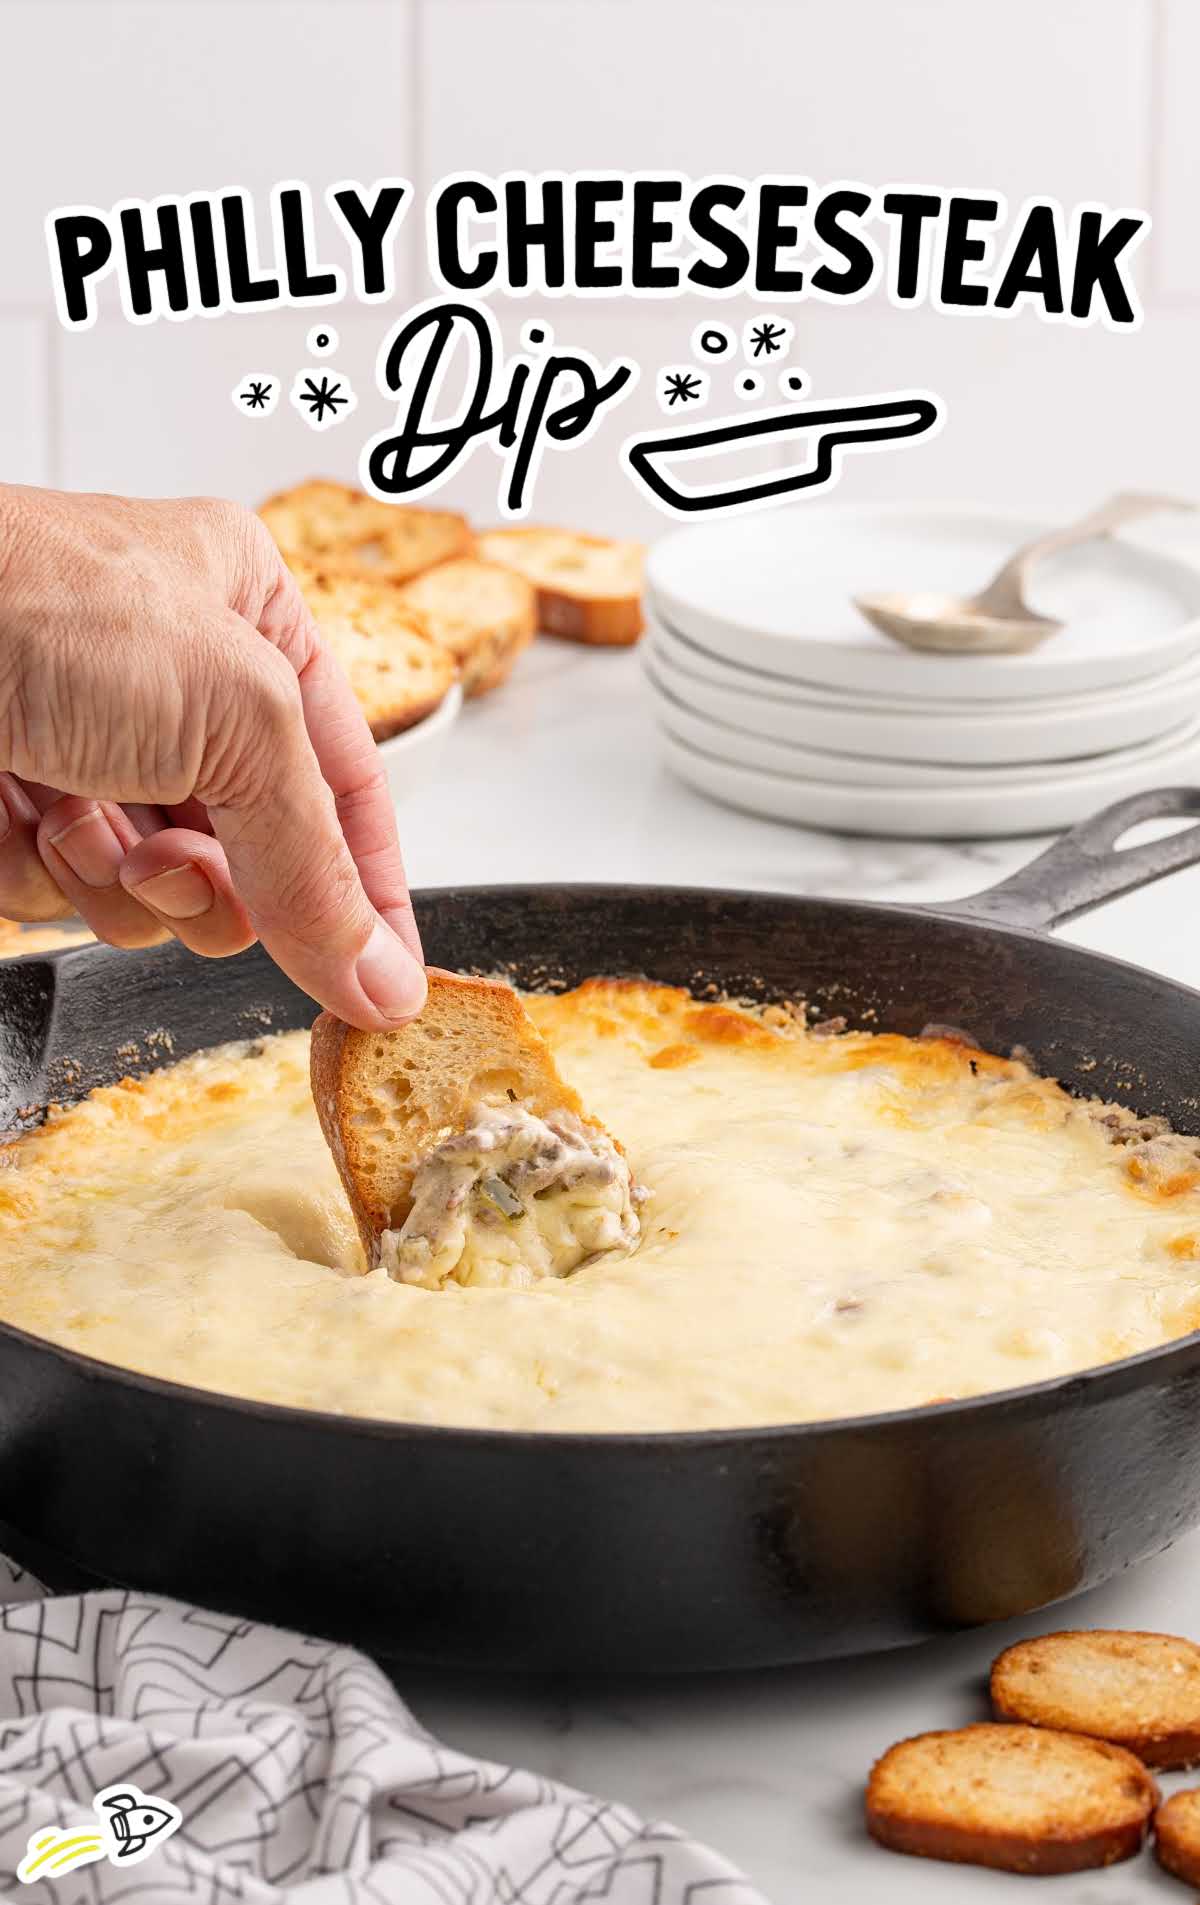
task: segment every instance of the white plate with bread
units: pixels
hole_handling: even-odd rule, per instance
[[[642,631],[642,545],[589,535],[574,530],[521,524],[476,532],[465,518],[453,512],[389,503],[334,482],[315,478],[265,501],[259,512],[292,570],[302,577],[373,586],[420,631],[452,656],[468,699],[498,687],[538,630],[589,646],[629,646]]]
[[[463,707],[463,687],[456,680],[448,689],[435,710],[417,723],[379,743],[378,751],[394,805],[400,803],[424,784],[435,778],[450,732]]]
[[[380,747],[394,799],[402,799],[435,771],[447,733],[465,700],[487,696],[503,684],[539,630],[590,647],[628,647],[642,631],[642,546],[550,527],[512,526],[476,533],[466,518],[449,510],[389,503],[331,480],[312,479],[265,501],[259,512],[297,580],[322,636],[342,665]]]

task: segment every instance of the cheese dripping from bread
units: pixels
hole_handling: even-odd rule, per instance
[[[314,1100],[372,1267],[383,1267],[395,1280],[437,1290],[447,1284],[522,1287],[544,1277],[563,1277],[605,1253],[632,1250],[640,1235],[639,1206],[643,1199],[621,1147],[559,1076],[548,1048],[509,987],[431,970],[427,1004],[420,1018],[390,1034],[361,1033],[324,1014],[314,1027],[311,1068]]]

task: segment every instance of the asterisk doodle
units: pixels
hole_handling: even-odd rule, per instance
[[[752,328],[750,335],[751,355],[756,358],[766,355],[770,355],[782,350],[785,333],[785,326],[764,320]]]
[[[280,380],[269,373],[251,373],[240,379],[231,393],[233,404],[242,414],[258,416],[270,416],[276,408],[280,393]]]
[[[664,395],[667,406],[674,406],[677,402],[686,403],[699,399],[701,392],[701,382],[699,377],[693,373],[683,372],[669,372],[666,377]]]
[[[348,380],[320,370],[307,369],[297,372],[290,395],[291,403],[314,429],[322,430],[341,420],[356,407],[357,400]]]

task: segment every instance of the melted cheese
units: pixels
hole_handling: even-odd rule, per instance
[[[351,1413],[429,1422],[557,1430],[668,1430],[832,1418],[1008,1387],[1119,1357],[1191,1329],[1200,1319],[1200,1179],[1195,1146],[1111,1108],[1083,1105],[1022,1067],[943,1041],[807,1034],[781,1013],[761,1018],[646,986],[596,982],[570,995],[527,1002],[563,1073],[624,1144],[636,1180],[649,1189],[637,1248],[522,1287],[420,1287],[365,1271],[360,1245],[310,1101],[304,1034],[222,1049],[95,1094],[8,1148],[0,1176],[0,1315],[25,1329],[119,1364],[234,1394]]]

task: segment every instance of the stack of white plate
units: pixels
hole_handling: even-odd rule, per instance
[[[1019,544],[1049,526],[997,511],[811,506],[684,529],[655,545],[647,567],[651,631],[645,647],[646,668],[668,762],[686,782],[726,804],[796,823],[852,832],[931,837],[980,837],[1066,827],[1117,798],[1200,774],[1200,567],[1124,538],[1106,539],[1051,559],[1033,572],[1029,594],[1038,611],[1062,621],[1063,629],[1030,653],[985,658],[916,653],[878,633],[856,613],[852,596],[870,590],[973,592]]]

